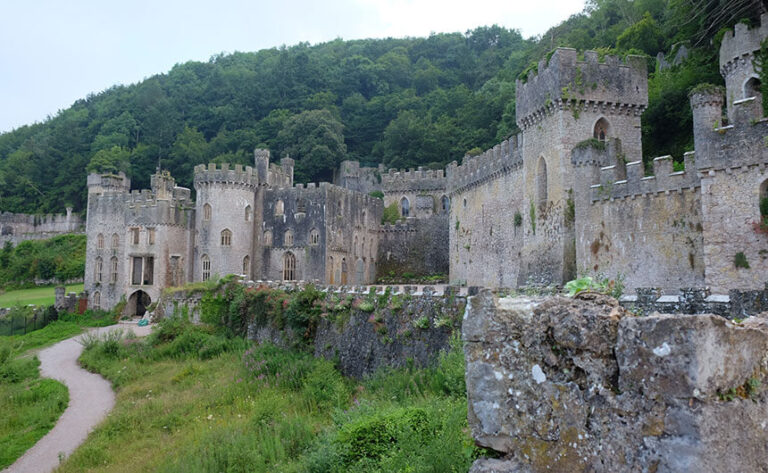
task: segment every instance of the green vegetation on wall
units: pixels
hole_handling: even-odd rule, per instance
[[[84,278],[86,235],[62,235],[46,240],[23,241],[14,247],[8,242],[0,251],[0,288],[28,286],[34,284],[35,279],[63,281]]]

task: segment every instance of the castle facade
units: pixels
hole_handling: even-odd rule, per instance
[[[561,48],[539,62],[537,71],[516,84],[517,123],[521,132],[482,154],[437,170],[385,170],[345,160],[332,183],[293,185],[293,160],[284,157],[278,165],[270,164],[267,150],[255,150],[254,167],[220,165],[198,166],[194,171],[195,202],[188,189],[177,187],[169,174],[158,172],[152,179],[152,190],[133,192],[125,175],[90,175],[87,225],[88,243],[85,282],[92,307],[111,308],[125,295],[128,313],[140,313],[167,287],[233,273],[252,279],[315,281],[335,285],[367,285],[386,275],[449,273],[450,283],[492,287],[560,285],[582,273],[621,277],[628,288],[655,287],[671,293],[686,287],[707,287],[720,294],[731,289],[762,289],[768,280],[768,216],[760,212],[768,212],[768,123],[762,107],[761,85],[752,60],[763,39],[768,38],[768,15],[757,29],[739,24],[722,39],[720,66],[727,88],[701,87],[692,92],[695,150],[684,155],[684,168],[675,168],[671,156],[658,157],[647,170],[642,161],[641,116],[647,105],[647,65],[642,57],[619,58]],[[397,225],[380,225],[384,206],[396,204],[402,219]],[[383,200],[369,195],[379,191]]]

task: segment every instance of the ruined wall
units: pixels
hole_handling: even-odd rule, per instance
[[[29,240],[47,239],[60,234],[71,233],[83,233],[85,229],[85,222],[77,215],[72,213],[72,208],[67,208],[66,214],[33,215],[4,212],[0,213],[0,248],[8,241],[15,245],[22,241]]]
[[[761,15],[761,26],[754,28],[749,28],[745,23],[737,23],[732,31],[726,31],[722,39],[719,56],[720,71],[725,80],[727,91],[726,101],[729,121],[734,121],[734,102],[754,96],[758,98],[756,102],[762,111],[760,92],[750,88],[748,82],[752,79],[758,79],[752,63],[755,51],[759,50],[761,41],[768,36],[768,14]]]
[[[382,176],[385,172],[385,168],[382,163],[377,167],[362,167],[358,161],[345,160],[340,164],[339,168],[334,170],[333,184],[342,187],[365,194],[382,190]]]
[[[377,277],[401,277],[405,272],[417,277],[428,276],[440,274],[447,275],[449,271],[449,239],[448,230],[449,226],[448,215],[442,214],[424,218],[411,218],[393,225],[382,225],[378,234],[378,254]]]
[[[428,170],[423,167],[417,169],[403,170],[399,171],[392,169],[381,176],[382,180],[381,188],[384,194],[384,206],[388,208],[392,203],[397,204],[400,215],[404,217],[403,199],[407,199],[408,205],[408,213],[407,217],[426,218],[436,215],[443,215],[449,213],[450,203],[446,190],[446,178],[443,170]]]
[[[766,353],[768,346],[768,320],[756,317],[738,326],[712,315],[657,315],[633,318],[612,300],[598,296],[594,301],[559,298],[497,298],[485,290],[479,296],[470,298],[462,329],[467,366],[468,418],[475,442],[503,453],[502,460],[477,460],[471,472],[535,473],[556,471],[574,473],[732,471],[765,471],[765,459],[768,454],[768,429],[763,421],[768,412]]]

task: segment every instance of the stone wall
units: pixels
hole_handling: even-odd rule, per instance
[[[78,214],[73,214],[71,208],[67,208],[67,214],[34,215],[5,212],[0,213],[0,247],[4,246],[7,241],[14,245],[22,241],[31,240],[47,239],[61,234],[74,233],[83,233],[85,229],[85,223]]]
[[[394,278],[400,277],[405,273],[409,273],[416,277],[428,276],[440,274],[447,275],[449,271],[448,253],[449,255],[448,214],[430,216],[429,218],[411,218],[393,225],[382,225],[378,233],[377,277]]]
[[[468,414],[473,436],[478,444],[499,451],[506,457],[498,460],[477,460],[472,472],[522,473],[545,472],[673,472],[766,471],[765,460],[768,450],[768,428],[763,420],[768,414],[767,374],[768,320],[754,317],[737,326],[716,315],[657,315],[636,318],[626,313],[614,300],[597,296],[592,300],[556,298],[497,298],[485,290],[479,296],[470,298],[462,329],[467,366]]]

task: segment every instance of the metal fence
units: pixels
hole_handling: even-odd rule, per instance
[[[22,335],[38,329],[42,329],[50,323],[58,319],[58,313],[52,306],[45,309],[37,309],[30,312],[24,310],[12,311],[3,317],[0,317],[0,336],[17,335]]]

